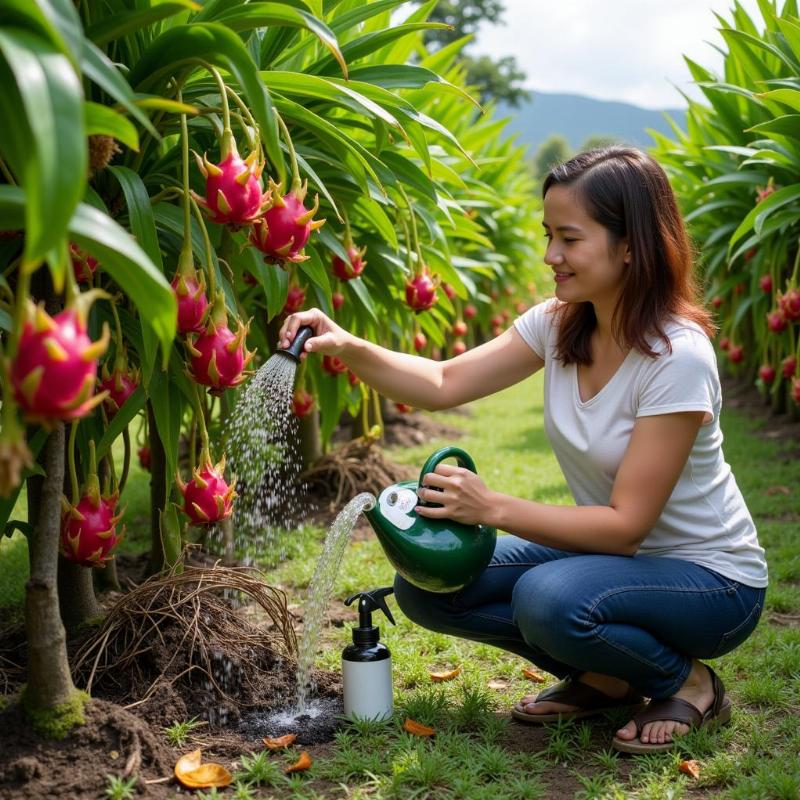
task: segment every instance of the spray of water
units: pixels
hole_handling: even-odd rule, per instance
[[[331,524],[325,540],[324,547],[308,589],[307,598],[304,609],[304,627],[298,650],[297,686],[296,691],[296,714],[302,713],[305,709],[308,693],[311,688],[309,681],[311,672],[317,652],[317,645],[322,620],[330,602],[335,580],[339,570],[346,546],[355,523],[361,513],[374,507],[376,500],[371,493],[364,492],[359,494],[347,504]]]
[[[258,556],[281,560],[285,554],[277,552],[280,532],[298,523],[299,498],[300,492],[296,479],[300,468],[298,422],[292,411],[292,397],[297,363],[285,354],[275,353],[257,372],[242,391],[231,416],[226,432],[228,442],[227,451],[232,470],[237,476],[238,497],[234,507],[233,523],[236,548],[247,564]]]

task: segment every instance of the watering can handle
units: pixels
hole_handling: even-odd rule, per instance
[[[425,475],[430,472],[434,472],[439,463],[448,458],[456,458],[460,467],[465,468],[477,474],[477,470],[473,460],[470,455],[460,448],[453,446],[449,446],[440,449],[433,453],[427,460],[422,468],[419,479],[419,485],[421,486]],[[425,502],[420,499],[419,504],[422,505],[438,507],[439,503]]]

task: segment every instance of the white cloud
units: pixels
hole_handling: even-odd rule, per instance
[[[706,42],[722,43],[715,12],[730,20],[730,0],[604,0],[505,0],[504,26],[482,26],[471,52],[494,56],[513,55],[527,75],[527,86],[547,92],[572,92],[602,99],[619,100],[650,108],[680,107],[685,102],[673,84],[693,98],[701,97],[700,91],[691,84],[691,77],[683,59],[684,54],[713,71],[721,70],[722,56]],[[763,27],[756,0],[739,0],[759,28]]]

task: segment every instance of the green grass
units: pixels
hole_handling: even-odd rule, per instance
[[[757,523],[770,562],[771,580],[766,610],[757,631],[740,648],[713,663],[727,684],[735,706],[733,723],[715,735],[700,730],[685,737],[675,752],[636,758],[621,757],[608,748],[614,730],[624,718],[525,728],[510,723],[508,708],[516,699],[539,688],[522,677],[523,660],[496,649],[430,632],[412,625],[394,606],[396,628],[381,620],[382,637],[393,652],[396,714],[389,722],[352,725],[341,730],[332,744],[309,750],[315,762],[310,771],[286,778],[282,771],[299,753],[242,754],[236,785],[213,796],[262,800],[268,798],[404,800],[519,800],[530,798],[673,800],[714,797],[724,800],[788,800],[800,798],[800,626],[790,616],[800,614],[800,462],[789,454],[797,445],[758,437],[759,423],[734,410],[723,412],[724,450]],[[465,431],[457,443],[473,455],[479,472],[488,485],[509,493],[552,503],[571,503],[571,497],[542,429],[541,380],[540,376],[472,405],[470,415],[439,413],[436,418]],[[269,581],[286,589],[290,603],[303,603],[325,532],[308,526],[287,534],[282,542],[290,557],[269,571]],[[349,544],[331,603],[338,603],[355,591],[390,584],[394,574],[375,538]],[[349,641],[349,626],[325,628],[317,666],[338,671],[341,650]],[[147,474],[132,473],[129,514],[142,515],[140,530],[147,531]],[[420,447],[388,452],[393,460],[417,466],[435,449],[451,441],[431,441]],[[0,574],[8,574],[8,563],[25,555],[24,541],[19,538],[0,544]],[[433,740],[420,740],[401,730],[406,715],[437,729]],[[431,684],[428,672],[461,664],[462,675],[447,684]],[[694,781],[677,770],[682,758],[695,758],[701,762],[701,777]],[[127,545],[135,550],[147,543],[133,535]],[[506,687],[495,691],[486,685],[491,679],[503,681]],[[790,494],[768,491],[776,485],[790,487]]]

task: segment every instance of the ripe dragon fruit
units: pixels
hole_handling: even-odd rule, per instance
[[[287,194],[282,195],[282,185],[276,184],[270,179],[270,190],[272,194],[272,204],[254,225],[249,238],[251,243],[259,250],[264,253],[267,260],[279,263],[284,262],[300,263],[308,259],[302,252],[310,236],[311,232],[318,229],[324,224],[325,220],[312,220],[319,207],[319,198],[317,194],[312,209],[305,208],[304,202],[307,192],[307,182],[300,185],[298,180]]]
[[[308,416],[314,408],[314,396],[303,389],[299,389],[293,394],[292,407],[292,411],[296,417],[301,418]]]
[[[358,249],[351,243],[347,248],[347,252],[348,260],[346,261],[337,255],[332,258],[332,270],[334,275],[341,280],[348,281],[353,279],[361,275],[367,263],[364,259],[366,251],[366,247]]]
[[[477,309],[473,305],[469,304],[464,309],[464,317],[467,319],[473,319],[477,314]]]
[[[759,204],[765,200],[772,194],[777,190],[773,183],[773,179],[771,177],[768,182],[768,185],[764,188],[757,187],[756,200],[756,205]]]
[[[719,346],[722,351],[726,351],[730,349],[731,343],[729,337],[722,337],[719,342]]]
[[[466,344],[463,340],[457,339],[453,344],[452,351],[454,356],[458,356],[466,352],[467,348]]]
[[[343,306],[345,302],[345,298],[343,294],[339,292],[334,292],[332,295],[332,304],[334,311],[340,310]]]
[[[783,377],[789,379],[793,377],[796,373],[798,364],[795,356],[788,356],[781,361],[781,373]]]
[[[255,353],[246,350],[244,341],[249,327],[238,320],[235,334],[227,326],[227,312],[223,294],[218,292],[207,324],[203,332],[187,340],[187,348],[190,354],[190,377],[194,382],[210,387],[211,394],[220,394],[226,389],[237,386],[243,382],[249,374],[245,371]]]
[[[76,244],[70,243],[69,248],[74,276],[77,283],[82,284],[86,284],[91,283],[94,274],[99,266],[98,262],[95,258],[81,250]]]
[[[196,161],[199,169],[206,179],[205,199],[192,192],[193,196],[198,203],[209,212],[211,221],[218,224],[226,224],[236,228],[249,225],[259,218],[270,205],[271,194],[269,190],[263,193],[260,178],[264,162],[258,160],[258,152],[254,150],[246,159],[242,160],[230,129],[226,129],[223,133],[220,149],[221,160],[219,164],[210,163],[205,154],[202,158],[195,153]]]
[[[200,466],[194,469],[192,478],[186,483],[182,481],[180,475],[176,476],[176,482],[183,496],[184,503],[183,510],[194,524],[201,525],[211,524],[229,517],[232,512],[233,501],[236,496],[234,479],[230,485],[224,480],[225,460],[224,456],[217,465],[213,465],[208,450],[204,448]]]
[[[336,376],[348,371],[348,368],[342,360],[336,356],[326,356],[323,357],[322,367],[324,371],[331,375]]]
[[[766,385],[771,385],[774,381],[777,374],[775,368],[769,364],[764,364],[759,367],[758,375],[761,381]]]
[[[774,333],[780,333],[786,330],[788,326],[788,321],[781,310],[777,310],[767,314],[767,326],[770,331]]]
[[[288,315],[300,311],[303,307],[306,297],[306,291],[303,287],[297,286],[293,286],[289,288],[286,301],[282,310],[282,313]]]
[[[466,323],[462,320],[457,320],[452,327],[452,332],[454,336],[459,337],[463,337],[467,332],[467,327]]]
[[[348,369],[347,373],[348,379],[350,386],[354,387],[359,385],[361,381],[352,371]]]
[[[714,309],[718,309],[722,306],[723,302],[722,298],[718,294],[712,298],[711,303]]]
[[[792,400],[796,405],[800,406],[800,378],[794,378],[792,381],[791,388]]]
[[[199,277],[194,265],[191,247],[187,242],[184,246],[179,257],[178,266],[171,285],[177,301],[177,329],[179,333],[186,334],[201,330],[207,314],[209,304],[205,292],[205,281],[201,272]]]
[[[442,289],[447,298],[451,301],[455,299],[456,295],[456,291],[451,285],[447,283],[442,283]]]
[[[68,421],[84,417],[106,398],[104,392],[93,396],[97,375],[98,359],[107,349],[110,337],[109,327],[104,325],[100,340],[92,342],[87,333],[87,320],[89,308],[94,300],[108,295],[98,290],[92,290],[79,295],[72,305],[52,317],[45,312],[43,305],[35,306],[29,300],[25,320],[18,344],[17,353],[11,362],[9,372],[16,399],[27,419],[47,426],[54,420]]]
[[[139,370],[130,368],[124,350],[120,350],[115,360],[113,371],[109,372],[107,362],[103,367],[100,383],[100,388],[108,392],[103,404],[109,420],[117,413],[142,382]]]
[[[420,332],[417,332],[414,337],[413,341],[413,345],[416,352],[421,352],[427,345],[427,339],[424,333]]]
[[[778,296],[779,307],[787,321],[794,322],[800,320],[800,291],[796,288],[791,288],[784,294]]]
[[[771,274],[765,274],[760,277],[759,282],[760,289],[766,294],[770,295],[773,290],[773,282]]]
[[[90,464],[83,493],[76,504],[70,504],[66,497],[62,497],[62,510],[60,540],[60,549],[65,558],[83,566],[100,567],[110,558],[111,551],[122,538],[122,534],[117,535],[116,526],[123,513],[115,514],[119,498],[119,492],[101,494],[99,481],[97,477],[94,444],[90,442]]]
[[[739,345],[735,345],[731,344],[728,353],[728,357],[732,364],[737,364],[741,363],[744,359],[744,350],[743,346]]]
[[[431,275],[427,267],[423,267],[421,271],[415,275],[406,283],[405,290],[405,297],[407,305],[414,311],[418,313],[430,309],[437,301],[437,288],[439,284],[439,278]]]
[[[144,470],[149,471],[151,470],[151,464],[152,460],[150,447],[148,445],[144,445],[137,450],[140,465]]]

